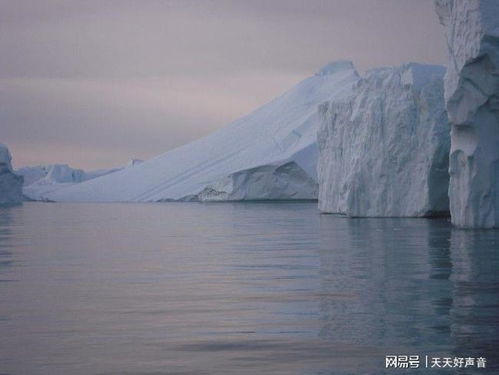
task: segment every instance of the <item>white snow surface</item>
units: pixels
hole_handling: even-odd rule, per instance
[[[445,99],[451,125],[450,176],[449,198],[452,223],[458,227],[469,228],[499,228],[499,0],[436,0],[435,4],[441,23],[445,26],[449,52],[448,69],[445,80]]]
[[[318,134],[319,157],[318,166],[319,194],[319,208],[322,212],[343,214],[354,217],[415,217],[441,215],[448,212],[448,178],[449,126],[444,106],[443,85],[444,67],[411,63],[400,67],[376,69],[368,72],[356,85],[351,96],[347,99],[333,100],[320,106],[321,122]]]
[[[324,101],[347,96],[358,79],[358,75],[351,62],[339,61],[328,65],[313,76],[306,79],[276,99],[214,133],[198,140],[177,148],[130,168],[44,194],[40,198],[54,201],[105,202],[121,201],[126,202],[136,202],[174,200],[208,200],[313,199],[317,197],[316,171],[317,154],[316,147],[316,136],[318,124],[317,106]],[[284,173],[292,174],[285,178]]]
[[[11,155],[8,149],[4,144],[0,143],[0,206],[6,205],[17,204],[21,203],[23,199],[22,194],[23,177],[15,174],[12,169],[11,160]]]

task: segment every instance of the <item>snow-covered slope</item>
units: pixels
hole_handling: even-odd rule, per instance
[[[213,134],[165,153],[134,167],[45,194],[42,198],[57,201],[154,201],[187,199],[218,200],[222,197],[229,199],[307,199],[316,198],[316,136],[318,120],[317,105],[325,101],[346,96],[351,92],[352,86],[359,78],[351,62],[339,61],[328,65],[313,76],[306,79],[281,96],[246,116],[239,119]],[[292,174],[285,177],[283,173]]]
[[[448,211],[448,179],[449,125],[444,107],[443,88],[444,67],[431,65],[408,64],[401,67],[377,69],[369,72],[357,84],[351,97],[326,103],[320,107],[321,121],[318,134],[319,156],[318,168],[319,186],[319,207],[321,211],[359,217],[410,217],[440,215]]]
[[[471,228],[499,228],[499,0],[436,0],[436,9],[442,23],[446,28],[449,53],[448,71],[445,80],[445,95],[449,119],[451,123],[450,180],[449,196],[452,222],[457,226]]]
[[[0,206],[5,205],[18,204],[22,202],[22,191],[23,177],[15,174],[13,172],[11,164],[11,155],[7,147],[0,143]]]

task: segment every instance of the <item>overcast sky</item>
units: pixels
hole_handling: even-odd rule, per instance
[[[11,148],[15,167],[59,162],[86,169],[123,165],[131,158],[146,159],[207,134],[265,103],[313,73],[328,62],[338,59],[351,59],[359,70],[411,61],[445,64],[446,47],[442,29],[434,12],[432,0],[118,0],[0,0],[0,140]]]

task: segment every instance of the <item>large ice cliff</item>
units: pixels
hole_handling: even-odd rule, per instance
[[[15,174],[12,169],[11,162],[11,155],[7,147],[0,143],[0,206],[5,205],[17,204],[21,203],[23,199],[22,194],[23,177]]]
[[[445,80],[445,96],[449,119],[451,124],[450,179],[449,197],[452,221],[457,227],[476,228],[499,228],[499,0],[436,0],[436,9],[441,22],[446,28],[449,54],[448,69]]]
[[[411,63],[401,67],[376,69],[368,72],[356,85],[351,96],[347,99],[330,101],[320,106],[321,123],[318,134],[319,157],[318,166],[319,194],[319,209],[324,212],[344,214],[355,217],[421,217],[448,214],[448,176],[449,128],[443,97],[443,79],[445,68],[433,65],[423,65]]]
[[[322,102],[347,96],[358,79],[358,75],[351,62],[339,61],[329,64],[276,99],[210,135],[175,149],[135,166],[97,178],[42,194],[40,198],[56,201],[109,201],[230,200],[317,199],[317,181],[316,177],[318,112],[316,107]]]

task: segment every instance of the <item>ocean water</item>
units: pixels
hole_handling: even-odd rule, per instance
[[[83,204],[27,203],[20,207],[0,208],[0,374],[388,374],[470,374],[499,373],[499,231],[470,231],[453,229],[446,219],[351,219],[319,214],[314,203],[245,203]],[[486,368],[425,368],[426,358],[486,358]],[[385,369],[386,355],[420,355],[419,370]]]

